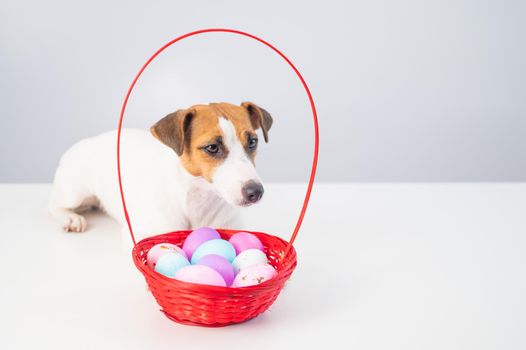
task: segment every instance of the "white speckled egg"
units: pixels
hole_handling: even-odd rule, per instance
[[[268,263],[267,256],[261,250],[257,249],[248,249],[243,251],[233,260],[232,265],[237,276],[237,274],[243,269],[253,265],[260,264],[264,264]]]
[[[236,277],[231,287],[235,288],[251,286],[260,284],[273,278],[277,276],[277,272],[271,265],[267,264],[256,264],[248,267],[242,270]]]

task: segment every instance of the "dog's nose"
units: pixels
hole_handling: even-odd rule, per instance
[[[259,201],[263,195],[264,191],[262,184],[251,180],[244,185],[242,189],[242,194],[244,199],[249,203],[255,203]]]

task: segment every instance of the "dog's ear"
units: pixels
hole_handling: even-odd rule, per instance
[[[167,146],[172,148],[180,157],[183,153],[185,145],[188,145],[190,141],[190,127],[192,118],[195,114],[195,110],[191,109],[187,110],[179,110],[166,116],[160,120],[150,128],[151,133],[160,141]]]
[[[261,127],[265,142],[268,142],[268,132],[273,124],[273,120],[270,114],[264,109],[251,102],[244,102],[240,105],[248,111],[250,119],[252,126],[255,130]]]

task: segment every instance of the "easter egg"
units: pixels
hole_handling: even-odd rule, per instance
[[[243,287],[255,285],[262,283],[275,277],[277,274],[276,270],[269,264],[259,264],[257,265],[253,265],[241,270],[239,274],[237,274],[231,287],[235,288],[239,287]]]
[[[210,267],[219,273],[224,279],[227,286],[231,285],[233,281],[235,276],[234,269],[228,260],[224,256],[213,254],[209,254],[211,255],[206,255],[199,259],[196,264],[198,265],[202,265]]]
[[[215,229],[208,227],[203,227],[195,230],[187,236],[185,240],[183,245],[183,249],[185,252],[188,258],[191,258],[195,250],[202,244],[207,241],[215,239],[219,239],[221,238],[219,234]]]
[[[178,270],[174,278],[181,281],[186,282],[198,284],[212,285],[217,286],[221,286],[225,287],[226,285],[225,281],[221,275],[216,271],[209,266],[201,265],[189,265]]]
[[[170,252],[161,256],[157,261],[155,265],[155,271],[159,273],[168,277],[174,278],[177,271],[186,266],[190,265],[187,259],[182,254]]]
[[[236,256],[235,249],[232,244],[225,240],[221,239],[212,239],[201,244],[194,252],[191,259],[192,264],[194,264],[198,261],[205,255],[214,254],[220,255],[226,258],[230,262],[232,262]]]
[[[238,274],[240,270],[242,270],[250,266],[258,264],[264,264],[268,263],[267,256],[261,250],[257,249],[247,249],[242,252],[233,260],[232,265],[234,269],[235,274]]]
[[[166,253],[170,252],[182,254],[187,259],[186,253],[179,247],[173,244],[169,243],[159,243],[150,249],[147,254],[147,265],[154,268],[156,263],[160,257]]]
[[[248,249],[258,249],[264,252],[264,248],[262,242],[254,235],[250,233],[244,232],[239,232],[230,237],[229,242],[234,246],[237,255],[244,251]]]

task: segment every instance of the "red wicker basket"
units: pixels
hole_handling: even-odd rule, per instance
[[[276,48],[267,42],[251,34],[231,29],[204,29],[188,33],[170,41],[151,56],[137,74],[128,90],[121,109],[118,128],[117,157],[119,188],[125,216],[134,246],[132,253],[134,263],[144,276],[151,292],[161,307],[161,311],[170,319],[179,323],[212,327],[224,326],[249,320],[267,310],[275,300],[296,267],[296,253],[292,245],[297,235],[307,208],[316,172],[319,140],[317,116],[314,101],[307,85],[300,73],[290,60]],[[275,236],[259,232],[251,232],[262,241],[270,263],[277,271],[277,276],[261,284],[248,287],[234,288],[211,286],[183,282],[163,276],[147,266],[146,257],[150,248],[159,243],[169,242],[181,246],[191,231],[185,230],[158,235],[136,242],[133,231],[124,196],[120,157],[121,132],[125,110],[131,93],[140,76],[147,67],[160,53],[173,44],[183,39],[196,35],[214,32],[230,33],[253,39],[267,46],[284,59],[294,71],[304,87],[309,100],[313,118],[315,139],[313,160],[308,186],[301,211],[293,233],[289,242]],[[216,229],[225,240],[238,231],[223,229]]]

